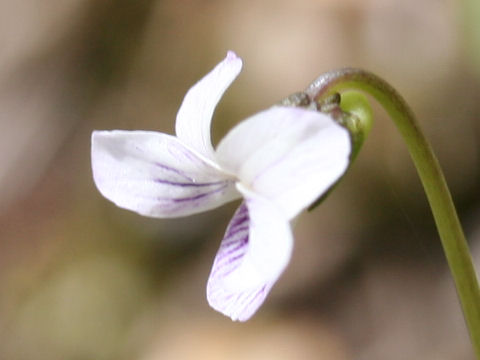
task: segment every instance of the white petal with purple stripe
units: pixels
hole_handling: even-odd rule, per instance
[[[249,319],[261,305],[275,282],[284,270],[290,259],[293,242],[293,238],[288,221],[282,213],[269,201],[255,196],[249,197],[237,210],[228,227],[224,238],[217,253],[207,286],[207,298],[211,307],[235,320],[245,321]]]
[[[183,144],[175,137],[160,133],[144,131],[116,131],[95,131],[92,136],[92,167],[95,184],[103,195],[120,207],[135,211],[143,215],[155,217],[172,217],[183,216],[212,209],[240,196],[235,188],[233,179],[224,173],[214,164]]]

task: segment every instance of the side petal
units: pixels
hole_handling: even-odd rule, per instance
[[[208,158],[213,159],[213,148],[211,142],[210,126],[215,107],[223,94],[237,76],[241,70],[242,65],[242,61],[234,52],[229,51],[225,59],[197,83],[188,91],[178,112],[176,120],[176,133],[178,138]]]
[[[348,131],[339,125],[327,115],[314,111],[298,108],[276,106],[257,114],[244,121],[232,129],[220,143],[217,149],[217,159],[223,168],[237,175],[244,184],[263,196],[271,200],[284,211],[290,220],[331,187],[348,168],[351,143]]]
[[[94,131],[92,135],[92,145],[91,152],[93,176],[96,185],[102,195],[120,207],[134,211],[145,216],[158,217],[174,217],[187,215],[211,209],[240,196],[234,187],[234,181],[215,168],[214,164],[209,163],[183,144],[175,137],[161,133],[142,131]]]
[[[268,201],[257,197],[248,199],[240,205],[230,223],[216,256],[207,286],[207,298],[209,303],[213,308],[234,320],[244,321],[249,319],[262,304],[274,284],[290,260],[293,242],[293,238],[288,221],[279,210]]]

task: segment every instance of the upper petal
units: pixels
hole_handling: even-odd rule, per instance
[[[351,148],[349,132],[328,116],[319,112],[299,108],[275,106],[251,117],[233,128],[220,143],[217,149],[217,159],[223,168],[237,175],[244,185],[272,201],[284,211],[288,218],[292,218],[332,186],[348,167]]]
[[[175,137],[160,133],[143,131],[94,131],[92,135],[92,147],[91,151],[93,175],[96,186],[103,195],[120,207],[135,211],[143,215],[155,217],[172,217],[189,215],[216,207],[239,196],[234,186],[234,181],[215,168],[215,164],[209,162],[184,145]]]
[[[216,106],[222,95],[239,73],[242,66],[242,61],[234,52],[229,51],[225,59],[190,89],[187,93],[177,115],[176,122],[176,134],[181,140],[208,158],[213,159],[213,148],[211,142],[211,138],[210,129],[212,117]]]
[[[251,317],[262,304],[273,285],[289,262],[292,250],[293,238],[288,221],[280,211],[270,202],[257,196],[247,196],[246,201],[242,203],[231,220],[216,256],[207,286],[207,299],[212,307],[235,320],[244,321]]]

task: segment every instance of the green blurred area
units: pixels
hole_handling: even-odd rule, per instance
[[[186,91],[232,49],[245,60],[242,74],[227,92],[216,111],[213,136],[216,141],[236,122],[307,86],[321,72],[345,66],[363,67],[385,78],[400,91],[414,109],[442,164],[472,247],[476,264],[480,266],[479,128],[480,8],[478,1],[333,1],[329,0],[265,1],[95,1],[44,2],[3,0],[0,4],[0,125],[0,360],[163,359],[473,359],[473,355],[426,199],[400,137],[381,109],[374,105],[375,124],[352,170],[326,201],[312,213],[304,214],[295,229],[296,241],[292,262],[257,315],[245,324],[233,323],[207,307],[205,285],[215,253],[236,204],[183,219],[147,219],[116,207],[100,196],[92,181],[90,166],[90,136],[93,129],[145,129],[173,133],[176,112]]]

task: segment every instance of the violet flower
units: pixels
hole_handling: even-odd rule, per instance
[[[94,131],[92,135],[92,163],[94,180],[101,194],[120,207],[134,211],[142,215],[161,218],[185,216],[212,209],[232,200],[243,198],[228,227],[217,254],[207,283],[207,300],[212,307],[235,320],[245,321],[251,317],[261,305],[291,258],[293,239],[290,221],[335,183],[348,167],[351,144],[349,132],[328,116],[317,111],[293,107],[275,106],[254,115],[235,126],[220,142],[215,150],[211,144],[210,127],[213,113],[217,103],[225,91],[241,70],[242,60],[232,52],[228,52],[226,58],[188,91],[178,112],[176,122],[176,136],[150,131]]]

